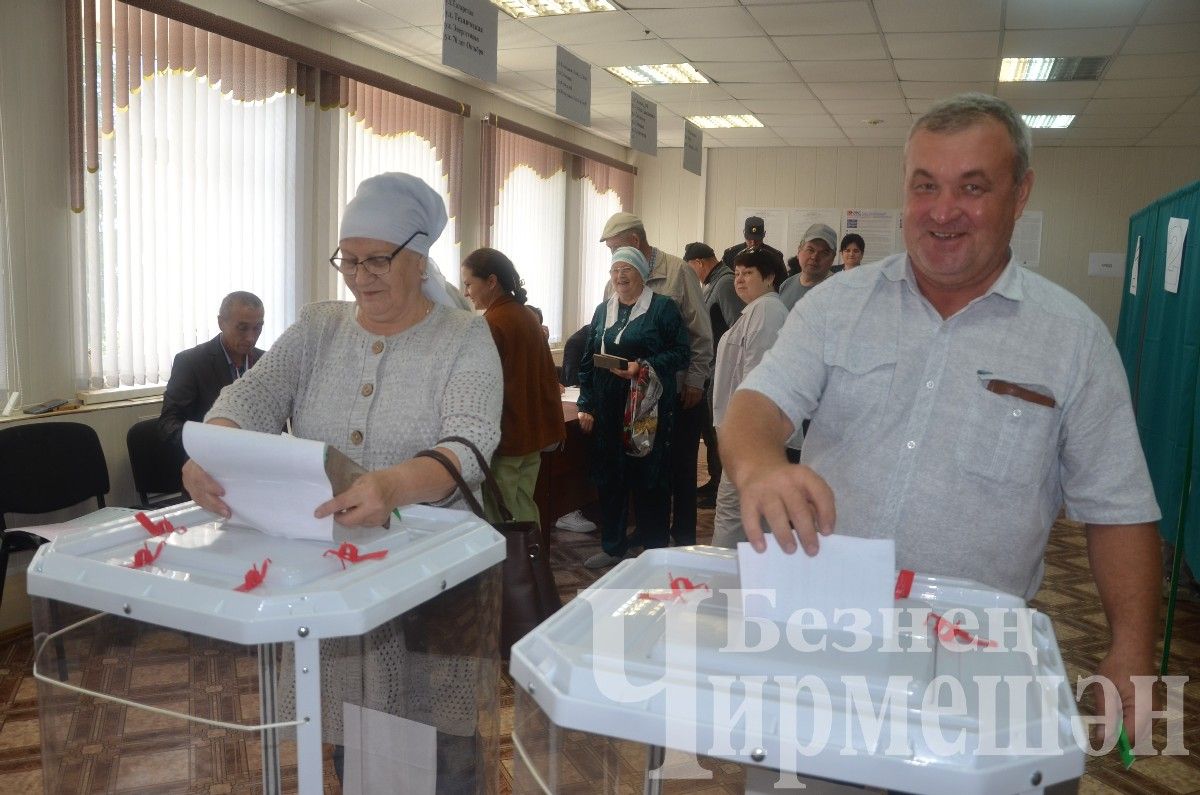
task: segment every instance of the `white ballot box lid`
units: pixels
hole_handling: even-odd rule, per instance
[[[510,670],[516,686],[526,691],[554,726],[841,782],[911,792],[1014,793],[1081,777],[1085,755],[1076,739],[1082,727],[1050,621],[1019,599],[970,581],[914,574],[906,597],[896,599],[896,632],[888,639],[838,629],[856,618],[829,630],[801,629],[802,624],[743,619],[736,552],[709,547],[648,550],[636,559],[624,561],[512,647]]]
[[[468,512],[415,505],[400,508],[401,520],[392,519],[391,529],[348,530],[333,544],[268,536],[256,530],[227,525],[191,502],[144,514],[153,523],[169,522],[175,530],[155,536],[134,516],[113,519],[42,545],[29,565],[27,581],[30,594],[245,645],[362,634],[504,560],[506,548],[502,535]],[[261,571],[265,560],[270,560],[261,583],[248,591],[237,591],[255,566]],[[358,555],[336,555],[343,540],[353,544]],[[158,556],[138,569],[130,566],[139,554]]]

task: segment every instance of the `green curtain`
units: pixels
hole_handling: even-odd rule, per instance
[[[1164,539],[1173,544],[1181,527],[1185,535],[1185,556],[1193,572],[1200,574],[1200,443],[1200,394],[1197,381],[1200,352],[1200,181],[1164,197],[1130,218],[1125,287],[1116,340],[1129,378],[1140,435],[1163,518],[1159,528]],[[1167,229],[1172,217],[1189,219],[1188,238],[1184,246],[1178,293],[1165,291]],[[1193,489],[1186,517],[1180,517],[1189,452],[1192,457],[1191,478]],[[1134,252],[1140,237],[1137,296],[1129,293]]]

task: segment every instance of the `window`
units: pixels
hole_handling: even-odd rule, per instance
[[[608,250],[599,240],[605,223],[613,214],[631,209],[634,190],[634,175],[629,171],[613,167],[588,158],[579,158],[580,196],[580,231],[579,246],[580,280],[578,315],[582,324],[590,321],[596,308],[603,299],[608,277],[610,258]]]
[[[504,252],[514,263],[528,293],[528,303],[540,308],[552,342],[563,339],[563,320],[564,266],[566,246],[567,189],[566,156],[561,149],[485,123],[484,129],[484,179],[488,181],[484,194],[487,245]]]
[[[399,170],[421,178],[441,196],[447,207],[449,218],[446,228],[429,253],[449,282],[459,285],[460,246],[458,197],[460,192],[463,117],[354,80],[340,78],[336,108],[339,140],[336,208],[338,220],[361,181],[380,173]],[[354,300],[344,281],[338,278],[338,296],[344,300]],[[323,97],[323,107],[332,104]]]
[[[233,290],[250,290],[264,301],[267,319],[259,346],[267,347],[295,317],[298,252],[294,185],[305,182],[300,171],[310,159],[298,156],[295,143],[306,138],[299,130],[313,125],[315,110],[296,91],[304,67],[277,55],[111,0],[83,0],[83,156],[87,165],[82,184],[80,225],[82,294],[76,302],[86,359],[80,377],[83,387],[98,388],[166,382],[174,353],[197,344],[213,332],[221,297]]]

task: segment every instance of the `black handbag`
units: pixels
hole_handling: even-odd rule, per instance
[[[504,521],[492,524],[506,539],[506,556],[502,569],[502,604],[500,650],[502,659],[508,659],[511,645],[556,612],[562,605],[549,562],[548,550],[541,545],[540,532],[535,521],[514,521],[488,463],[473,443],[463,437],[448,437],[437,442],[459,442],[472,451],[484,475],[483,488],[489,491]],[[438,461],[452,477],[473,512],[486,521],[485,512],[452,462],[438,450],[425,450],[416,455]]]

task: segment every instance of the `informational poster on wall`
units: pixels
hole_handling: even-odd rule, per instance
[[[497,7],[487,0],[445,0],[444,13],[442,63],[470,75],[492,83],[497,82],[497,50],[498,32]]]
[[[1165,268],[1164,287],[1167,292],[1178,293],[1178,289],[1183,257],[1183,251],[1190,219],[1171,217],[1168,224]]]
[[[1011,243],[1012,252],[1015,259],[1019,264],[1029,268],[1038,268],[1040,264],[1040,251],[1044,211],[1034,211],[1026,210],[1017,221],[1014,227]]]
[[[591,80],[591,66],[585,61],[575,56],[560,45],[557,49],[556,72],[556,113],[561,116],[584,126],[590,126]]]
[[[839,245],[841,238],[850,233],[855,233],[863,237],[864,247],[863,265],[872,263],[904,250],[904,244],[901,228],[902,211],[894,209],[872,209],[853,208],[845,210],[840,226]]]

